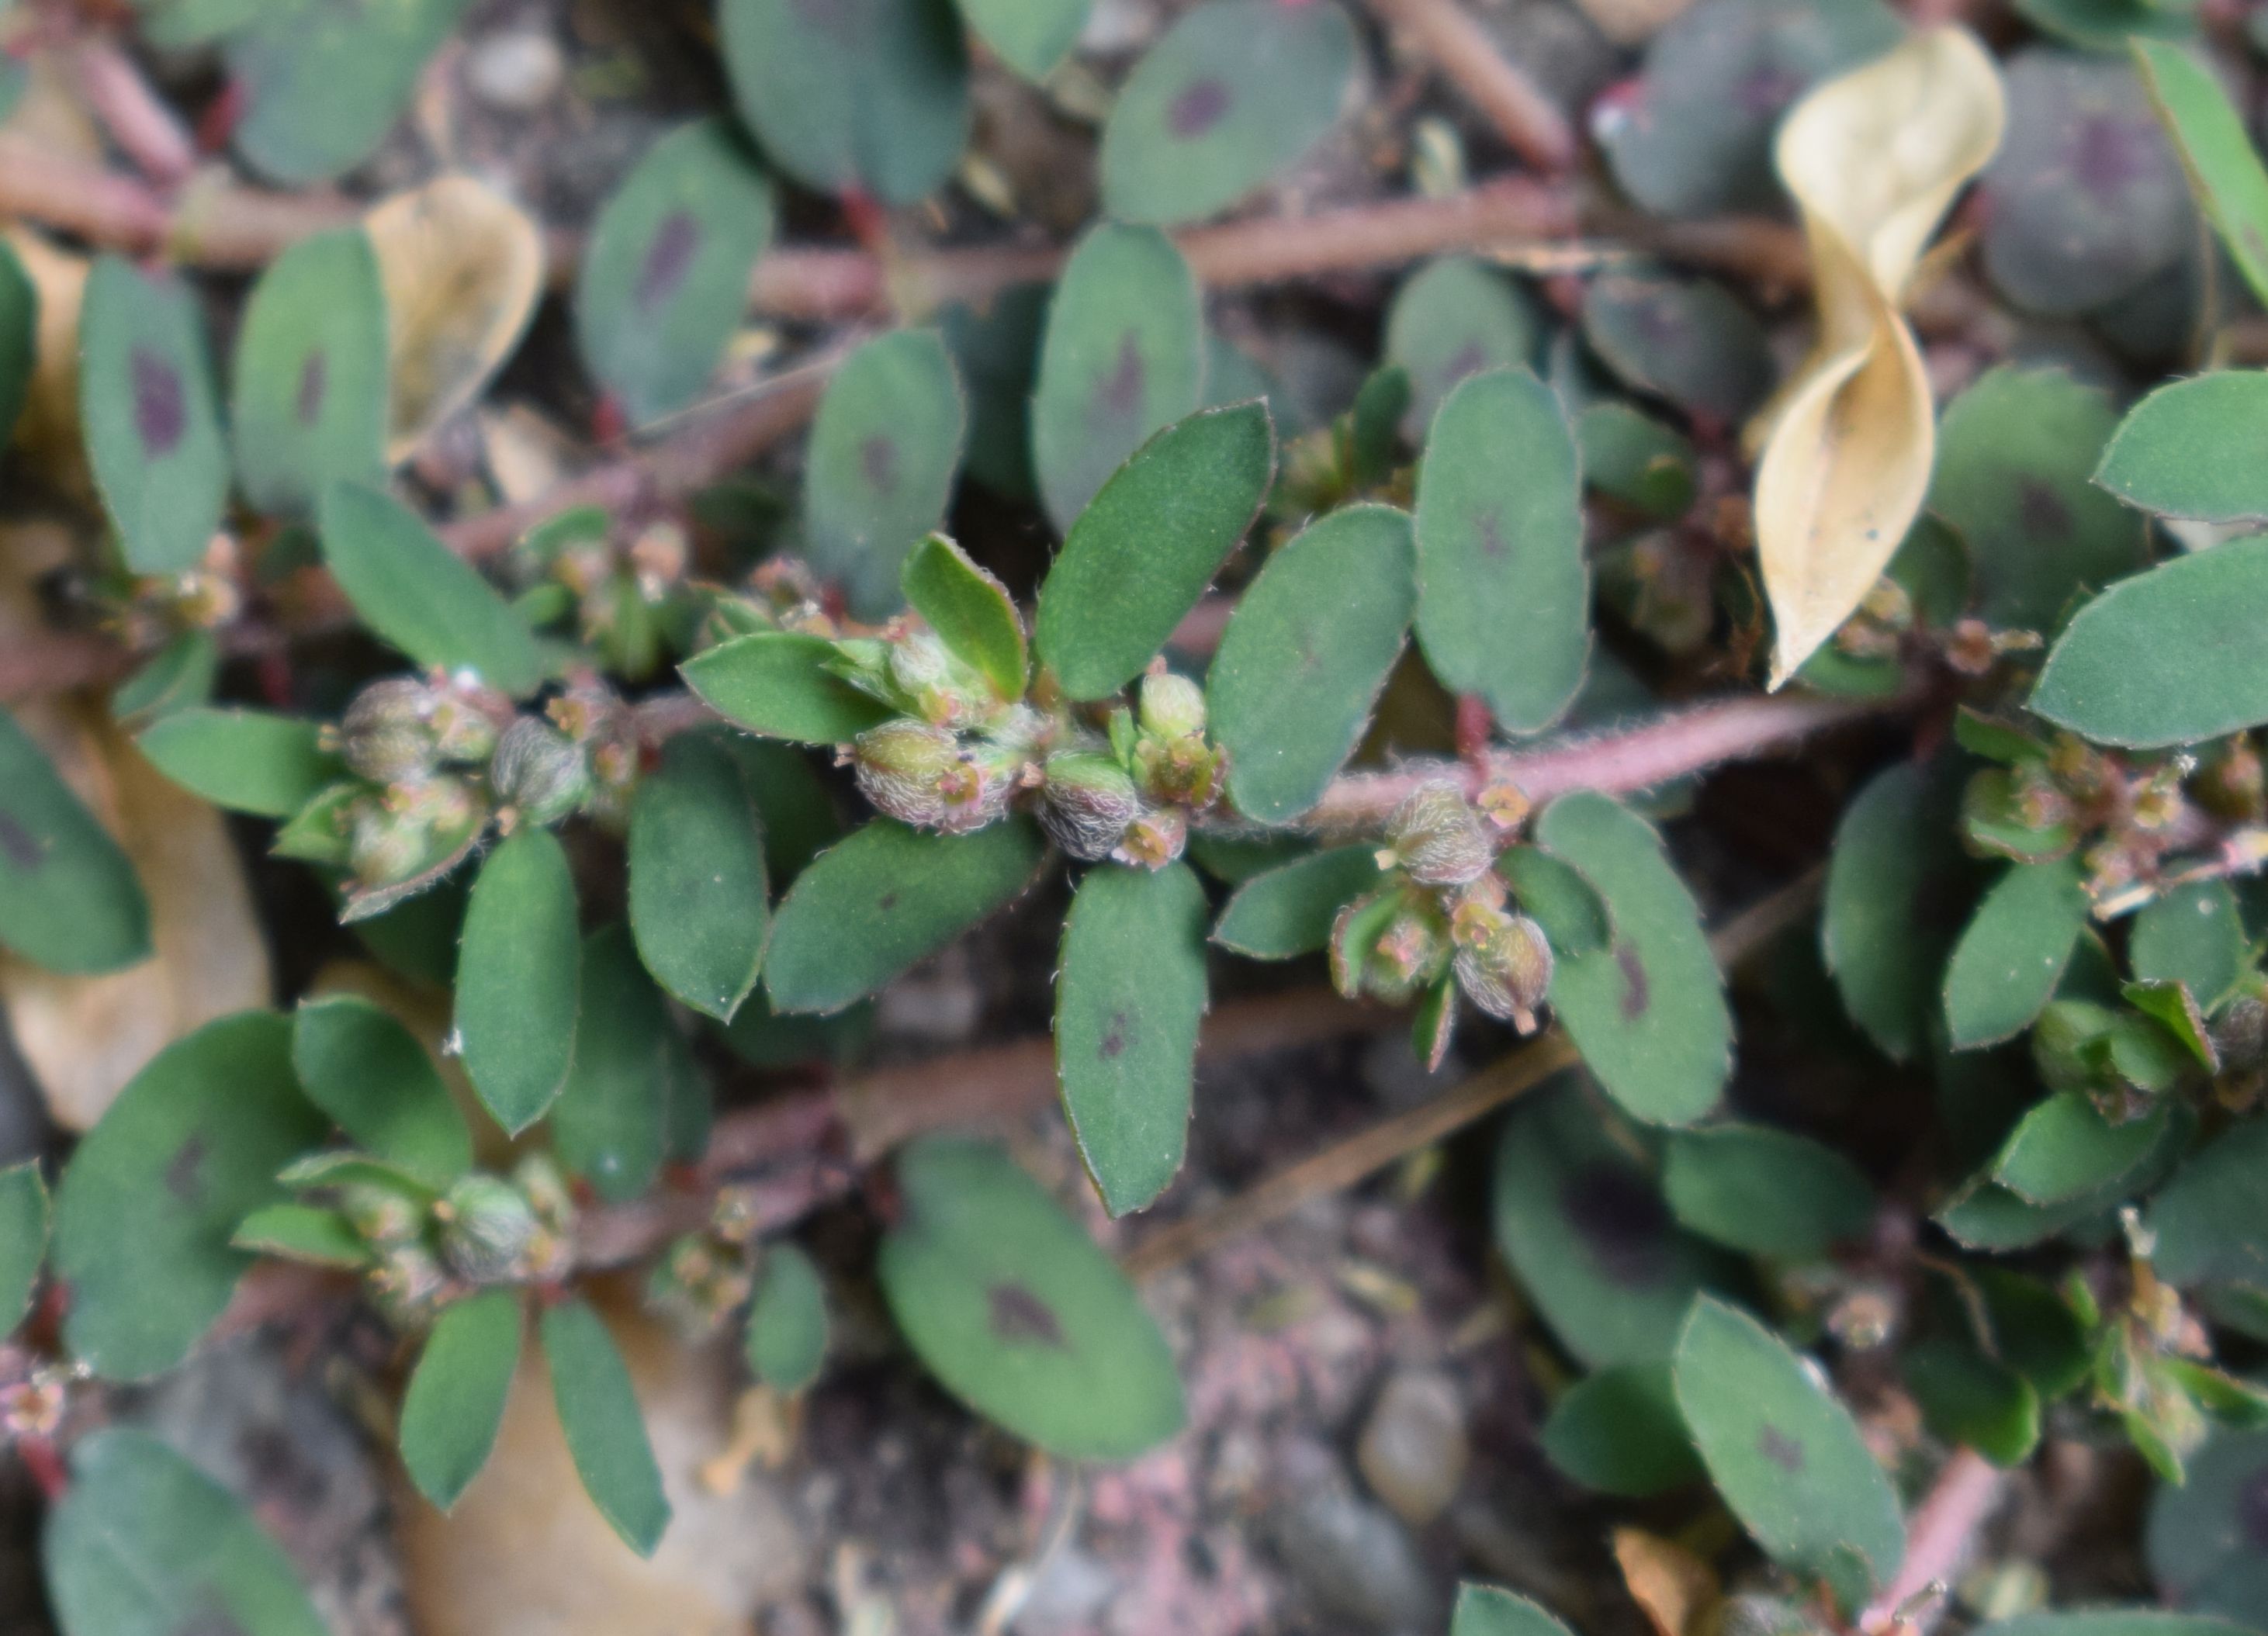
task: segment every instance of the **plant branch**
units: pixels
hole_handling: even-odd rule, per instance
[[[1279,1219],[1311,1199],[1346,1189],[1412,1153],[1434,1145],[1580,1060],[1572,1042],[1557,1026],[1425,1104],[1387,1119],[1282,1170],[1224,1202],[1171,1224],[1145,1240],[1123,1261],[1129,1275],[1140,1279],[1200,1257],[1219,1244]],[[1823,871],[1815,869],[1734,916],[1710,938],[1712,952],[1723,968],[1735,965],[1811,912],[1823,884]]]
[[[1509,60],[1478,21],[1454,0],[1368,0],[1371,9],[1395,31],[1406,35],[1469,99],[1517,154],[1542,171],[1557,173],[1572,167],[1578,154],[1577,137],[1565,119],[1524,70]]]
[[[168,190],[185,181],[195,170],[198,158],[191,136],[169,105],[158,94],[129,55],[112,38],[99,36],[85,39],[70,50],[70,61],[83,98],[114,144],[151,183]]]
[[[1906,1555],[1891,1582],[1861,1614],[1855,1627],[1866,1636],[1887,1636],[1889,1632],[1917,1634],[1926,1630],[1945,1606],[1943,1592],[1969,1558],[1977,1533],[2001,1499],[2005,1474],[1970,1448],[1962,1447],[1954,1453],[1913,1515],[1909,1530]],[[1933,1605],[1918,1610],[1913,1604],[1934,1592]]]

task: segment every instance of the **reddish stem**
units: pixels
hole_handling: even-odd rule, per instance
[[[186,180],[195,169],[198,153],[190,134],[168,105],[150,84],[134,62],[114,40],[95,37],[80,42],[70,55],[82,97],[116,146],[153,183],[168,191]]]
[[[1577,137],[1566,120],[1525,72],[1506,57],[1480,22],[1452,0],[1369,0],[1372,9],[1396,30],[1407,34],[1489,121],[1511,148],[1540,170],[1556,173],[1572,168],[1578,153]]]
[[[1856,1628],[1869,1636],[1894,1631],[1916,1632],[1927,1628],[1943,1605],[1901,1618],[1911,1604],[1933,1589],[1948,1586],[1969,1556],[1979,1530],[2000,1499],[2005,1474],[1974,1450],[1964,1447],[1955,1451],[1911,1519],[1905,1558],[1891,1582],[1861,1614]]]

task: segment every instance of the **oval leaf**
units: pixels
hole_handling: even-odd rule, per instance
[[[1448,1636],[1571,1636],[1566,1626],[1531,1600],[1495,1587],[1467,1582],[1460,1587]]]
[[[1610,942],[1558,959],[1550,989],[1550,1001],[1598,1081],[1625,1109],[1652,1124],[1683,1125],[1698,1119],[1714,1106],[1730,1069],[1731,1028],[1719,973],[1702,931],[1692,898],[1668,861],[1653,827],[1604,796],[1586,792],[1564,796],[1544,811],[1535,833],[1542,848],[1578,872],[1602,899],[1614,932]]]
[[[814,569],[844,586],[853,613],[879,619],[899,606],[901,572],[909,552],[941,519],[954,485],[966,430],[966,405],[951,356],[935,330],[902,330],[866,341],[844,362],[827,385],[810,438],[805,476],[804,519],[806,553]]]
[[[408,104],[425,63],[462,17],[468,0],[405,0],[382,6],[366,6],[356,0],[306,0],[305,4],[256,8],[251,26],[233,34],[225,49],[232,78],[242,95],[244,113],[233,133],[237,149],[254,167],[272,181],[294,186],[331,180],[357,166],[379,148]]]
[[[193,706],[174,710],[152,723],[136,741],[142,752],[168,778],[219,806],[268,818],[289,818],[345,775],[340,762],[320,746],[320,728],[315,722],[258,710]]]
[[[2268,177],[2243,120],[2212,70],[2194,55],[2171,44],[2135,38],[2130,47],[2154,106],[2180,151],[2191,191],[2257,298],[2268,303]]]
[[[42,751],[5,710],[0,710],[0,946],[50,972],[81,974],[111,972],[145,960],[151,952],[151,909],[130,859],[69,789]]]
[[[356,227],[313,235],[290,246],[261,276],[246,304],[234,355],[232,413],[237,474],[247,502],[260,510],[295,518],[311,516],[324,488],[335,479],[375,484],[384,476],[389,378],[387,310],[377,260],[366,234]]]
[[[793,1244],[783,1241],[767,1246],[747,1322],[743,1352],[754,1375],[774,1390],[792,1395],[806,1390],[819,1376],[827,1350],[828,1325],[823,1286],[810,1258]]]
[[[5,446],[24,407],[34,371],[40,304],[38,290],[12,247],[0,241],[0,446]],[[4,90],[0,90],[0,103],[4,103]],[[0,80],[9,70],[0,68]]]
[[[1031,1178],[991,1145],[931,1137],[905,1148],[895,1166],[903,1214],[882,1241],[877,1272],[893,1315],[913,1350],[945,1385],[975,1410],[1051,1453],[1066,1459],[1129,1460],[1177,1432],[1185,1416],[1182,1391],[1166,1342],[1125,1276]]]
[[[49,1198],[37,1160],[31,1160],[0,1170],[0,1334],[12,1332],[27,1310],[45,1258],[49,1229]]]
[[[172,573],[192,567],[202,557],[220,522],[230,477],[210,357],[194,298],[173,275],[144,272],[119,256],[98,257],[85,284],[79,323],[78,400],[90,464],[129,567],[143,574]]]
[[[601,1199],[615,1203],[638,1197],[651,1186],[670,1148],[673,1097],[698,1075],[687,1043],[673,1021],[666,999],[640,964],[628,932],[615,925],[593,933],[583,943],[573,1060],[564,1085],[550,1111],[550,1127],[557,1156],[571,1172],[587,1180]]]
[[[483,863],[468,903],[459,957],[454,1016],[463,1065],[483,1104],[510,1133],[517,1133],[544,1115],[564,1085],[575,1053],[580,965],[575,884],[564,852],[549,831],[530,827],[509,838]]]
[[[1583,556],[1579,460],[1557,399],[1532,372],[1514,368],[1476,376],[1455,388],[1435,417],[1419,469],[1415,511],[1418,583],[1416,628],[1429,667],[1452,692],[1480,694],[1503,728],[1523,732],[1550,725],[1565,710],[1581,683],[1590,645],[1588,571]]]
[[[1178,1172],[1185,1152],[1197,1032],[1207,1002],[1204,945],[1205,896],[1194,873],[1178,862],[1154,871],[1108,864],[1090,869],[1081,882],[1066,920],[1057,983],[1056,1054],[1064,1105],[1084,1161],[1111,1215],[1121,1215],[1152,1203]]]
[[[622,1541],[641,1557],[652,1557],[672,1515],[626,1365],[606,1325],[586,1302],[573,1298],[542,1313],[540,1333],[557,1412],[573,1462],[592,1500]]]
[[[708,385],[747,309],[750,275],[773,235],[774,207],[770,187],[740,136],[722,119],[707,119],[682,127],[656,143],[618,187],[599,214],[578,276],[573,311],[578,344],[589,370],[621,403],[631,425],[643,425],[688,406]]]
[[[2268,668],[2257,663],[2259,635],[2268,619],[2268,538],[2256,536],[2176,558],[2115,585],[2081,608],[2053,647],[2029,703],[2036,713],[2099,743],[2143,749],[2196,742],[2268,722]]]
[[[1094,0],[962,0],[959,9],[970,27],[998,57],[1022,77],[1035,82],[1044,80],[1065,58],[1086,25]]]
[[[308,1099],[333,1119],[358,1148],[401,1168],[436,1189],[445,1187],[472,1167],[474,1152],[468,1126],[430,1054],[407,1027],[379,1005],[355,994],[336,994],[303,1001],[293,1016],[292,1064]]]
[[[520,1354],[523,1321],[519,1291],[498,1288],[473,1295],[448,1305],[435,1324],[412,1376],[402,1404],[398,1436],[403,1464],[421,1494],[443,1511],[450,1509],[485,1463],[496,1440]]]
[[[1223,910],[1211,939],[1224,947],[1255,959],[1284,959],[1324,950],[1339,910],[1375,887],[1381,877],[1373,847],[1358,845],[1324,850],[1253,876],[1241,885]]]
[[[1821,928],[1822,957],[1851,1017],[1886,1054],[1899,1061],[1913,1060],[1926,1050],[1951,935],[1946,911],[1972,869],[1955,843],[1954,781],[1907,763],[1881,772],[1851,803],[1837,824],[1826,884]]]
[[[1383,356],[1407,370],[1411,397],[1405,422],[1415,437],[1421,437],[1451,391],[1470,376],[1505,367],[1528,367],[1535,361],[1539,329],[1530,302],[1504,273],[1472,256],[1452,256],[1431,263],[1400,287],[1388,312]]]
[[[943,534],[931,534],[906,559],[901,583],[907,603],[931,626],[951,653],[983,675],[1003,701],[1020,700],[1027,686],[1027,657],[1024,631],[1012,597],[999,580],[975,562],[961,547]]]
[[[1073,701],[1106,697],[1140,672],[1204,592],[1256,515],[1273,476],[1276,434],[1265,403],[1252,402],[1191,415],[1154,436],[1115,473],[1073,526],[1040,591],[1035,631],[1038,653]]]
[[[692,690],[721,715],[765,737],[814,745],[843,744],[893,716],[887,706],[851,686],[827,668],[836,651],[830,641],[802,632],[760,632],[720,644],[687,662],[680,671]]]
[[[640,781],[631,803],[628,847],[630,923],[646,968],[676,997],[705,1014],[727,1022],[755,986],[768,928],[768,889],[763,819],[738,759],[718,732],[677,734],[665,747],[659,766]]]
[[[2014,866],[1990,889],[1954,948],[1943,984],[1945,1015],[1954,1047],[1966,1049],[2009,1038],[2027,1028],[2052,995],[2088,921],[2089,909],[2082,868],[2074,858],[2052,863]]]
[[[1356,69],[1355,33],[1345,13],[1329,0],[1292,6],[1272,0],[1208,0],[1184,12],[1140,61],[1118,93],[1104,130],[1099,162],[1103,207],[1120,221],[1170,224],[1203,219],[1231,205],[1306,153],[1331,128],[1347,96]]]
[[[1599,1370],[1579,1382],[1556,1402],[1539,1438],[1553,1465],[1586,1486],[1614,1495],[1642,1499],[1699,1480],[1705,1474],[1676,1406],[1669,1367],[1665,1363],[1616,1367]]]
[[[2222,522],[2268,520],[2268,473],[2252,456],[2268,426],[2268,371],[2230,370],[2173,382],[2149,393],[2125,415],[2102,456],[2094,481],[2130,504],[2165,517]]]
[[[1270,557],[1236,605],[1207,677],[1207,693],[1213,733],[1229,755],[1229,790],[1240,811],[1263,822],[1282,822],[1312,808],[1357,745],[1402,649],[1416,600],[1414,550],[1409,517],[1390,506],[1364,505],[1343,509],[1308,527]]]
[[[1763,328],[1749,308],[1722,285],[1707,280],[1674,278],[1655,274],[1608,273],[1592,280],[1584,290],[1581,320],[1584,338],[1598,356],[1628,385],[1705,421],[1726,427],[1749,415],[1771,388],[1774,370]]]
[[[921,832],[887,819],[873,820],[823,854],[799,876],[777,908],[764,979],[775,1009],[785,1012],[834,1012],[880,989],[917,962],[937,951],[1020,894],[1038,869],[1045,848],[1036,826],[1018,818],[959,837]]]
[[[1795,1261],[1822,1258],[1838,1243],[1862,1238],[1874,1217],[1874,1190],[1862,1171],[1840,1152],[1808,1138],[1764,1125],[1732,1123],[1704,1130],[1675,1133],[1667,1145],[1662,1186],[1671,1210],[1683,1225],[1712,1241],[1755,1256]]]
[[[2029,1111],[2012,1131],[1993,1163],[1992,1179],[2032,1203],[2051,1207],[2096,1192],[2134,1170],[2159,1144],[2171,1110],[2162,1103],[2139,1117],[2112,1125],[2084,1091],[2068,1090],[2051,1096]]]
[[[54,1260],[56,1274],[71,1291],[63,1338],[73,1354],[108,1379],[144,1378],[176,1365],[220,1313],[252,1258],[229,1243],[238,1222],[254,1209],[283,1197],[275,1177],[289,1161],[321,1140],[326,1123],[299,1091],[290,1057],[291,1022],[276,1013],[256,1012],[220,1018],[167,1046],[133,1078],[73,1155],[56,1194]]]

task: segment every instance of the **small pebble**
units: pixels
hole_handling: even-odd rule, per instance
[[[1406,1523],[1420,1528],[1445,1512],[1462,1482],[1469,1451],[1463,1408],[1453,1382],[1432,1370],[1407,1370],[1393,1376],[1381,1391],[1362,1431],[1358,1448],[1358,1463],[1372,1490]]]
[[[1433,1581],[1403,1527],[1386,1510],[1349,1493],[1340,1482],[1313,1487],[1292,1499],[1273,1515],[1271,1533],[1284,1566],[1318,1612],[1382,1633],[1438,1629],[1440,1610]]]
[[[468,55],[466,69],[467,83],[477,100],[495,112],[526,114],[540,109],[555,97],[564,80],[564,55],[556,40],[548,33],[529,30],[495,33],[478,41]]]

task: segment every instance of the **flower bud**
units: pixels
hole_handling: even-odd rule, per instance
[[[942,728],[909,718],[897,718],[860,733],[851,746],[855,776],[860,792],[876,810],[905,824],[931,828],[943,828],[947,815],[944,782],[960,766],[960,754],[954,736]]]
[[[1186,846],[1188,829],[1187,815],[1183,809],[1176,806],[1150,809],[1130,823],[1111,856],[1117,862],[1157,871],[1180,857]]]
[[[590,774],[583,749],[546,722],[532,715],[516,719],[500,737],[490,767],[490,782],[500,806],[515,810],[519,819],[541,826],[558,822],[577,810],[592,790]]]
[[[574,1202],[564,1178],[549,1155],[534,1152],[521,1159],[513,1168],[512,1179],[545,1228],[562,1234],[571,1229],[576,1214]]]
[[[1045,763],[1039,818],[1049,836],[1071,857],[1080,862],[1098,862],[1108,857],[1123,839],[1127,827],[1141,813],[1144,803],[1131,776],[1112,757],[1094,752],[1070,751],[1050,755]]]
[[[933,725],[949,728],[970,727],[990,715],[998,704],[983,678],[954,657],[933,631],[919,628],[909,630],[891,642],[887,679],[912,712]]]
[[[438,754],[445,762],[470,764],[486,761],[494,752],[499,736],[496,720],[474,696],[474,689],[453,684],[439,689],[431,706],[431,724]],[[487,697],[500,712],[508,707],[500,696],[490,693]]]
[[[2092,1090],[2107,1077],[2097,1053],[2090,1048],[2109,1033],[2116,1015],[2107,1008],[2082,1001],[2057,1000],[2045,1006],[2034,1023],[2029,1040],[2032,1059],[2043,1083],[2054,1091]]]
[[[387,784],[422,778],[434,768],[440,752],[431,721],[434,702],[432,693],[422,681],[404,676],[379,679],[362,688],[348,704],[336,734],[338,753],[352,773],[373,782]]]
[[[1494,856],[1493,847],[1461,790],[1447,780],[1436,780],[1423,785],[1404,799],[1388,822],[1388,847],[1381,863],[1389,866],[1398,864],[1417,883],[1433,886],[1462,885],[1476,879],[1489,869]]]
[[[1414,900],[1406,904],[1387,926],[1362,963],[1360,988],[1389,1003],[1406,1003],[1439,976],[1451,950],[1446,926],[1430,905]]]
[[[359,1237],[374,1248],[381,1250],[416,1239],[423,1229],[424,1212],[419,1204],[397,1189],[367,1182],[357,1182],[339,1189],[338,1207]]]
[[[1204,693],[1192,680],[1169,671],[1159,670],[1145,676],[1140,687],[1138,707],[1140,729],[1146,734],[1167,739],[1202,735],[1208,723]]]
[[[447,1285],[447,1276],[438,1258],[422,1244],[395,1245],[384,1253],[368,1278],[368,1287],[382,1313],[391,1321],[405,1326],[422,1324],[431,1317],[437,1300]]]
[[[473,1172],[455,1183],[433,1212],[442,1222],[441,1251],[449,1270],[462,1280],[477,1285],[504,1282],[525,1276],[540,1239],[548,1237],[527,1199],[509,1182],[493,1176]]]
[[[1498,1020],[1511,1023],[1523,1034],[1535,1028],[1535,1009],[1543,1003],[1553,972],[1553,956],[1539,925],[1523,915],[1502,914],[1501,922],[1476,941],[1460,943],[1453,965],[1459,985],[1480,1009]]]
[[[368,888],[401,881],[416,873],[426,859],[428,824],[419,817],[397,811],[379,799],[367,798],[355,801],[347,817],[349,867],[358,883]]]

